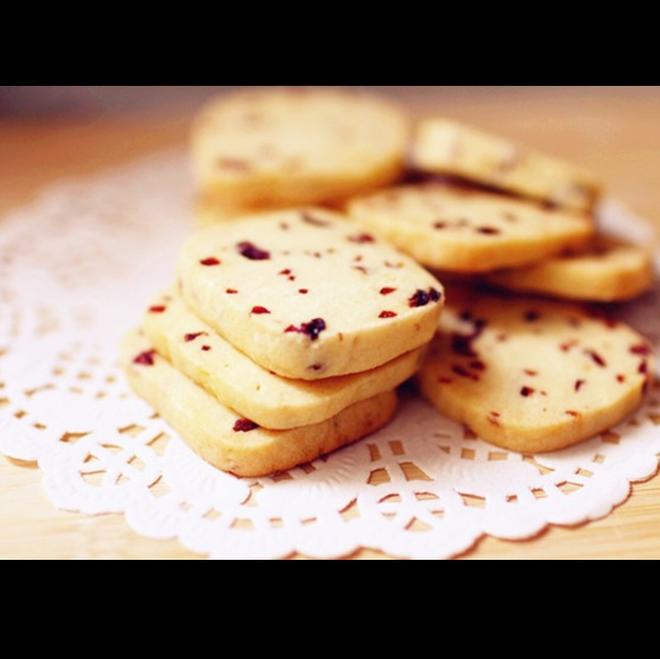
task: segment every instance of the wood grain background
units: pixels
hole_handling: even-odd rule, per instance
[[[402,100],[419,114],[439,113],[469,121],[588,166],[606,181],[611,193],[660,227],[660,88],[573,88],[474,88],[442,90],[410,88],[401,92]],[[173,114],[162,112],[89,119],[0,120],[0,214],[30,198],[41,186],[62,177],[91,173],[162,147],[186,143],[190,112]],[[175,541],[155,541],[136,536],[119,515],[86,516],[55,510],[44,496],[37,466],[0,458],[0,558],[28,558],[114,557],[119,558],[194,558]],[[513,542],[484,538],[464,557],[471,558],[660,558],[660,477],[634,486],[631,498],[605,519],[575,528],[552,528],[529,541]],[[351,558],[386,558],[377,552],[362,550]]]

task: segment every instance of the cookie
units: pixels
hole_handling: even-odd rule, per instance
[[[196,317],[174,292],[169,292],[150,307],[145,315],[143,326],[146,337],[157,351],[177,369],[211,394],[223,404],[265,428],[284,429],[319,423],[334,416],[355,403],[394,389],[417,371],[424,353],[423,347],[410,351],[379,367],[360,373],[310,382],[283,378],[256,364]]]
[[[640,335],[625,325],[592,315],[572,304],[450,290],[450,303],[441,320],[439,334],[432,344],[427,359],[418,376],[421,392],[437,409],[455,421],[464,423],[483,439],[512,450],[531,453],[559,449],[596,435],[614,426],[640,405],[653,373],[653,360],[650,347]]]
[[[393,188],[356,198],[347,204],[348,213],[368,230],[376,232],[427,267],[441,270],[469,273],[484,272],[499,268],[531,263],[556,254],[569,247],[581,247],[594,232],[591,220],[579,214],[545,209],[534,203],[459,186],[436,183],[422,183]]]
[[[409,136],[409,120],[398,109],[379,99],[355,93],[326,90],[274,90],[245,91],[223,96],[212,102],[203,110],[193,129],[192,148],[194,169],[202,196],[207,200],[232,207],[245,206],[275,207],[314,204],[340,198],[392,182],[401,175]]]
[[[132,333],[124,340],[121,357],[129,382],[136,393],[150,403],[162,418],[174,428],[195,452],[212,465],[240,476],[260,476],[295,467],[361,438],[381,428],[392,418],[396,410],[397,400],[395,392],[386,392],[352,405],[333,417],[320,423],[288,430],[265,430],[250,420],[239,416],[178,371],[157,353],[150,342],[136,333]]]
[[[599,238],[592,248],[582,253],[555,257],[528,267],[498,272],[488,276],[488,282],[509,290],[535,292],[556,297],[569,299],[602,302],[611,302],[628,300],[638,296],[650,289],[653,279],[653,265],[651,255],[646,249],[637,246],[629,245],[603,238]]]
[[[525,149],[507,139],[492,135],[447,119],[432,118],[420,122],[414,142],[412,159],[415,167],[425,172],[455,176],[523,196],[544,201],[580,211],[590,211],[599,195],[600,185],[593,175],[577,166],[547,155]]]
[[[239,350],[261,366],[285,377],[312,380],[364,371],[375,368],[425,344],[432,338],[443,303],[442,285],[412,260],[334,212],[317,209],[272,212],[203,230],[190,238],[183,249],[178,266],[180,293],[193,312]]]

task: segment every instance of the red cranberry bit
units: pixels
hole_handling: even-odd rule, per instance
[[[210,351],[211,349],[212,348],[208,345],[203,345],[201,349],[203,350],[201,351]]]
[[[388,310],[384,310],[379,314],[379,318],[383,319],[392,318],[397,316],[397,313]]]
[[[302,323],[299,327],[290,324],[285,330],[286,333],[293,332],[303,333],[309,337],[313,341],[317,339],[321,332],[327,328],[325,321],[319,317],[306,323]]]
[[[214,257],[208,257],[201,260],[200,259],[200,264],[204,266],[216,266],[221,264],[220,260]]]
[[[319,219],[309,212],[305,211],[301,213],[301,220],[311,225],[319,227],[324,227],[329,226],[330,223],[327,221]]]
[[[308,293],[309,292],[308,289],[299,289],[298,291],[299,293],[304,295]]]
[[[599,366],[603,368],[607,366],[606,362],[595,350],[586,349],[584,352]]]
[[[630,351],[632,354],[639,355],[649,355],[651,352],[650,347],[644,344],[640,344],[631,346]]]
[[[141,365],[152,366],[154,363],[154,358],[156,351],[152,349],[141,353],[134,358],[133,363]]]
[[[411,308],[426,306],[431,301],[435,302],[439,301],[441,294],[433,288],[430,288],[426,291],[419,289],[410,297],[408,301]]]
[[[244,241],[237,244],[237,249],[241,255],[250,260],[266,260],[270,259],[270,253],[267,251],[259,248],[252,243],[247,241]]]
[[[354,236],[349,236],[348,239],[351,242],[360,244],[371,243],[375,242],[374,237],[367,233],[362,233]]]
[[[231,295],[239,293],[238,292],[238,290],[229,288],[227,290],[226,288],[226,293]]]
[[[447,222],[442,221],[438,221],[433,224],[433,228],[437,229],[439,230],[444,229],[448,226]]]
[[[574,389],[578,393],[581,388],[586,382],[586,381],[582,379],[575,380]]]
[[[291,270],[287,268],[288,269],[284,269],[277,274],[281,275],[291,275]]]
[[[617,382],[621,383],[625,382],[626,379],[624,375],[620,374],[617,374],[616,377]]]
[[[528,397],[534,394],[535,390],[535,389],[532,388],[527,386],[523,386],[520,390],[520,395],[524,397]]]
[[[462,377],[478,380],[478,377],[471,373],[461,365],[456,364],[452,366],[452,371],[456,374]]]
[[[384,287],[380,289],[380,294],[385,296],[390,294],[396,291],[398,289],[394,288],[388,287]]]
[[[201,336],[205,336],[208,334],[205,332],[199,332],[195,333],[189,333],[185,334],[184,338],[186,342],[190,342]]]
[[[456,354],[468,357],[476,357],[477,353],[473,349],[471,344],[472,342],[472,337],[458,334],[452,334],[451,339],[451,349]]]
[[[498,229],[494,227],[487,226],[483,226],[476,229],[478,233],[486,235],[497,235],[501,233],[502,232]]]
[[[314,371],[319,371],[323,368],[323,364],[321,364],[317,363],[312,365],[308,368]]]
[[[149,308],[149,312],[152,313],[162,313],[166,311],[166,306],[160,305],[156,305],[158,306],[152,306]]]
[[[541,315],[538,311],[533,310],[529,311],[528,311],[524,314],[524,318],[526,322],[534,322],[540,319]]]
[[[270,314],[271,312],[266,308],[262,306],[254,306],[251,311],[252,314],[260,315],[263,314]]]
[[[232,428],[236,432],[248,432],[255,429],[259,427],[257,424],[250,420],[242,418],[237,420]]]
[[[573,417],[577,417],[579,416],[579,412],[572,410],[567,410],[566,409],[565,414],[569,415]]]
[[[646,374],[648,371],[648,365],[646,361],[642,361],[638,369],[638,373],[642,374]]]

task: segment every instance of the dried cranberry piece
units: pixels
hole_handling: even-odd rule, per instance
[[[252,243],[247,241],[244,241],[237,244],[237,249],[241,255],[250,260],[266,260],[270,259],[270,252],[259,248]]]
[[[437,221],[439,222],[435,222],[433,225],[434,228],[439,230],[444,229],[448,226],[447,222],[441,221]]]
[[[133,359],[133,363],[141,365],[153,366],[154,362],[154,357],[156,354],[156,350],[152,349],[152,350],[145,351],[139,354]]]
[[[652,352],[649,346],[645,344],[632,345],[629,351],[633,354],[638,355],[648,355]]]
[[[216,266],[221,264],[220,260],[214,257],[208,257],[201,260],[200,259],[200,264],[204,266]]]
[[[149,312],[152,313],[162,313],[166,311],[166,306],[160,305],[155,305],[157,306],[153,306],[149,307]]]
[[[266,308],[262,306],[255,306],[251,309],[251,313],[254,314],[258,315],[265,314],[270,314],[271,312]]]
[[[226,288],[226,293],[229,294],[237,294],[238,292],[238,290],[229,288],[227,290]]]
[[[648,365],[646,361],[642,361],[639,366],[638,371],[638,373],[642,374],[646,374],[648,371]]]
[[[247,432],[258,428],[259,426],[254,422],[248,419],[243,418],[237,420],[233,426],[233,430],[236,432]]]
[[[379,314],[379,318],[383,319],[395,317],[397,316],[397,313],[388,310],[384,310]]]
[[[327,327],[325,321],[320,318],[316,318],[306,323],[302,323],[299,327],[290,324],[285,330],[285,333],[293,332],[302,333],[308,336],[313,341],[317,339],[322,331],[324,331]]]
[[[577,417],[579,416],[579,412],[572,410],[567,410],[566,409],[565,414],[569,415],[573,417]]]
[[[606,361],[595,351],[587,348],[584,352],[599,366],[603,368],[607,367]]]
[[[193,341],[200,336],[207,335],[207,333],[205,332],[197,332],[195,333],[189,333],[185,334],[184,338],[186,342],[190,342]]]
[[[396,291],[397,290],[396,288],[388,287],[384,287],[380,289],[380,294],[385,296],[390,294]]]
[[[347,237],[350,242],[361,244],[370,243],[376,242],[375,241],[374,237],[367,233],[361,233],[356,235]]]
[[[575,380],[574,389],[577,393],[581,388],[586,382],[586,381],[582,379]]]
[[[288,268],[282,270],[277,274],[282,275],[289,275],[291,274],[291,270]]]
[[[301,294],[306,294],[308,293],[308,289],[300,289],[297,291]]]
[[[486,235],[497,235],[501,233],[502,232],[498,229],[494,227],[486,226],[476,228],[477,232]]]
[[[535,389],[528,386],[523,386],[520,390],[520,395],[524,397],[528,397],[534,394],[535,390]]]
[[[621,383],[625,382],[626,379],[624,375],[620,374],[617,374],[616,377],[617,382]]]
[[[435,288],[430,288],[426,291],[419,289],[410,297],[408,301],[411,308],[426,306],[431,301],[435,302],[439,301],[441,295]]]
[[[468,357],[476,357],[477,353],[472,349],[472,337],[458,334],[452,334],[451,339],[451,349],[456,354]]]
[[[211,350],[211,346],[207,345],[203,345],[201,349],[204,351],[209,351]]]

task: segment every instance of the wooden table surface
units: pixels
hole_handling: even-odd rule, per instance
[[[411,89],[405,98],[420,114],[434,111],[472,122],[589,166],[607,182],[611,192],[639,213],[660,224],[660,88],[546,88],[426,90]],[[184,143],[190,116],[132,116],[128,117],[79,120],[0,121],[0,213],[29,199],[42,185],[64,176],[83,175],[165,146]],[[121,515],[86,516],[55,510],[43,494],[39,469],[34,465],[0,458],[0,558],[120,557],[125,558],[186,558],[194,556],[175,541],[150,541],[131,532]],[[660,476],[632,487],[632,497],[605,519],[575,528],[551,528],[530,541],[513,542],[484,538],[465,556],[469,558],[660,558]],[[356,558],[383,557],[378,553],[366,549],[355,554]]]

